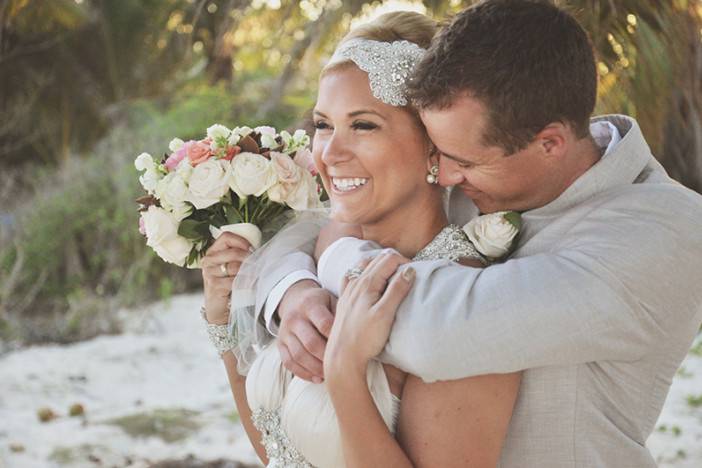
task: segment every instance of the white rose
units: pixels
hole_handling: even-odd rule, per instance
[[[231,132],[228,128],[220,124],[216,124],[211,126],[207,130],[207,136],[214,141],[218,139],[218,138],[222,138],[226,139]]]
[[[140,182],[143,187],[148,193],[153,194],[159,181],[161,178],[161,174],[155,170],[151,170],[147,169],[144,174],[139,177]]]
[[[261,134],[261,146],[265,148],[275,148],[279,145],[276,140],[276,132],[275,128],[268,126],[259,126],[254,129]]]
[[[479,252],[485,256],[491,258],[500,258],[509,252],[512,242],[519,231],[519,229],[504,217],[507,212],[498,212],[477,217],[472,220],[463,227],[464,231]]]
[[[167,262],[183,266],[192,248],[192,243],[177,233],[179,221],[164,209],[152,205],[141,215],[144,221],[144,226],[147,239],[147,245],[151,247],[161,258]]]
[[[189,182],[191,176],[194,169],[190,162],[188,158],[186,157],[179,163],[176,169],[176,174],[187,183]]]
[[[246,126],[241,127],[236,127],[232,130],[227,143],[231,146],[237,145],[240,139],[250,134],[253,130]]]
[[[135,159],[134,164],[137,171],[151,170],[155,170],[156,166],[155,162],[154,162],[152,157],[149,153],[143,152]]]
[[[184,141],[178,138],[173,138],[169,144],[169,150],[172,152],[176,152],[181,149],[184,145]]]
[[[271,152],[271,162],[277,176],[277,183],[268,189],[268,196],[273,202],[284,203],[289,194],[295,185],[299,183],[302,177],[302,170],[287,154],[275,152]]]
[[[164,174],[159,168],[149,153],[141,153],[135,160],[134,164],[136,169],[139,171],[144,171],[142,175],[139,176],[139,180],[144,189],[149,193],[153,194],[159,181],[163,178]]]
[[[155,191],[155,195],[160,201],[162,207],[173,214],[178,221],[179,221],[190,215],[192,211],[192,206],[185,202],[188,195],[188,187],[185,181],[176,172],[172,172],[158,182]]]
[[[213,159],[208,160],[196,166],[192,171],[189,181],[189,193],[186,200],[191,202],[198,209],[203,209],[219,202],[229,189],[228,183],[229,161]]]
[[[301,171],[301,178],[300,182],[293,186],[285,199],[286,204],[295,210],[304,210],[322,207],[317,192],[317,185],[316,181],[312,175],[304,171]]]
[[[229,181],[230,188],[241,198],[251,195],[260,196],[274,184],[277,182],[277,176],[271,162],[261,155],[245,152],[239,154],[232,160]]]

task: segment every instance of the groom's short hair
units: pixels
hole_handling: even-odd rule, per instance
[[[552,122],[568,123],[580,139],[589,136],[589,119],[594,109],[597,91],[597,74],[592,46],[585,31],[571,15],[545,1],[525,0],[486,0],[463,11],[438,33],[427,53],[419,65],[409,85],[413,102],[419,109],[448,108],[456,97],[467,95],[478,99],[486,106],[489,115],[488,126],[484,131],[483,142],[490,146],[501,146],[509,155],[528,145],[539,131]]]

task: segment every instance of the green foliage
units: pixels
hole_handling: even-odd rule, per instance
[[[700,395],[688,395],[687,397],[687,401],[688,405],[694,408],[702,407],[702,394],[698,394]]]

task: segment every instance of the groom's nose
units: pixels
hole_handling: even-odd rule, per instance
[[[445,157],[441,157],[439,160],[439,172],[438,181],[440,185],[446,187],[461,184],[465,179],[460,167],[453,161]]]

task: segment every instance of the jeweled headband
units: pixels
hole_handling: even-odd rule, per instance
[[[328,63],[326,67],[349,60],[353,61],[360,69],[368,73],[370,85],[373,96],[385,103],[395,106],[404,106],[408,104],[407,95],[407,82],[416,66],[423,56],[426,50],[411,42],[405,40],[390,42],[383,42],[359,38],[349,40],[341,44]]]

